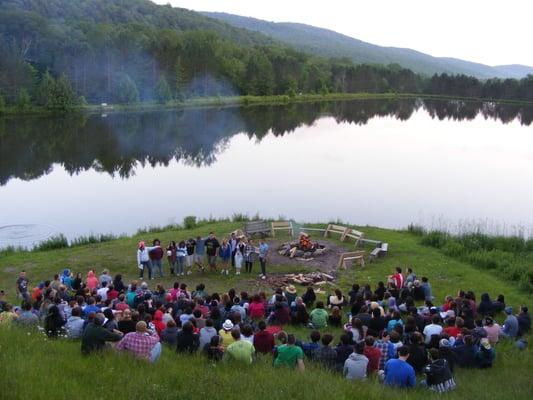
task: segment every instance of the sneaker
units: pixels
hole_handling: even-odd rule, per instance
[[[266,275],[262,275],[261,279],[264,279],[262,280],[266,279]]]
[[[187,275],[191,275],[192,273],[192,271],[188,271],[187,274]],[[182,273],[182,275],[183,275],[183,274]]]
[[[186,274],[182,273],[181,272],[181,276],[184,276]]]

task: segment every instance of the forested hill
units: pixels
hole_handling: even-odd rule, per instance
[[[379,46],[325,29],[298,23],[278,23],[230,14],[214,12],[203,12],[202,14],[228,23],[234,26],[261,33],[281,42],[286,43],[306,52],[327,57],[346,57],[357,63],[368,63],[387,64],[396,63],[415,72],[430,75],[437,73],[465,74],[482,79],[497,77],[504,78],[521,78],[533,73],[533,68],[521,65],[492,67],[487,65],[451,58],[434,57],[411,49]]]
[[[328,59],[296,49],[259,33],[235,27],[192,11],[158,5],[146,0],[0,0],[0,114],[7,105],[21,111],[29,111],[35,106],[62,111],[84,103],[136,103],[140,101],[156,101],[163,103],[188,97],[242,95],[285,95],[293,97],[300,93],[426,93],[457,96],[533,100],[533,76],[520,80],[490,80],[483,82],[466,75],[436,75],[430,78],[418,74],[397,64],[385,65],[356,64],[348,59]]]

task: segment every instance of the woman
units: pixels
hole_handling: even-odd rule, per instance
[[[103,313],[107,320],[106,321],[103,326],[106,329],[110,331],[118,330],[118,323],[113,312],[110,308],[108,308],[103,311]]]
[[[332,295],[328,297],[328,304],[330,308],[336,306],[340,308],[345,304],[345,300],[340,289],[335,289],[335,295]]]
[[[67,287],[68,289],[72,289],[72,282],[71,273],[70,269],[66,268],[65,270],[64,268],[61,278],[61,283]]]
[[[185,260],[187,256],[187,249],[185,241],[180,241],[176,250],[177,273],[177,274],[183,276],[185,275],[184,270],[185,264]],[[190,274],[193,272],[190,270],[186,273]]]
[[[245,272],[250,273],[252,272],[253,265],[253,261],[254,253],[256,253],[256,249],[253,245],[253,243],[252,239],[249,239],[247,244],[244,249],[245,271]]]
[[[224,353],[224,347],[222,343],[221,339],[219,335],[214,335],[211,339],[210,343],[205,345],[204,351],[207,356],[208,360],[217,362],[222,360]]]
[[[307,308],[311,308],[316,300],[316,295],[314,291],[313,287],[309,286],[306,291],[302,297],[302,299]]]
[[[65,322],[61,316],[59,309],[56,305],[52,305],[49,309],[44,321],[44,328],[46,333],[48,337],[52,338],[56,338],[59,334],[65,324]]]
[[[125,286],[122,280],[122,275],[120,274],[116,274],[118,275],[115,275],[113,282],[114,289],[119,293],[121,293],[125,291]]]
[[[177,338],[176,353],[194,353],[198,348],[199,344],[199,340],[198,335],[193,332],[193,325],[189,320],[183,324],[182,330],[178,333]]]
[[[332,309],[331,313],[328,318],[328,325],[334,327],[341,327],[342,323],[342,317],[340,308],[338,306],[334,306]]]
[[[292,313],[292,320],[293,324],[298,325],[302,325],[307,326],[307,325],[309,321],[309,314],[305,305],[302,298],[298,296],[295,300],[294,310]]]
[[[218,251],[219,252],[219,256],[221,260],[221,274],[225,274],[228,275],[229,273],[229,262],[231,258],[231,248],[226,239],[224,239],[221,246]]]
[[[242,269],[242,264],[244,257],[245,246],[243,242],[242,244],[240,237],[238,240],[237,238],[237,244],[235,252],[235,273],[236,275],[240,275],[241,267]]]
[[[249,305],[248,308],[248,315],[250,319],[257,321],[263,319],[265,315],[265,307],[263,302],[258,294],[257,294],[253,296],[252,301]]]
[[[166,250],[168,265],[169,263],[170,274],[173,275],[175,274],[177,257],[176,254],[177,246],[175,241],[171,241],[167,247]]]
[[[72,281],[72,285],[71,285],[73,290],[77,291],[81,289],[83,279],[82,277],[82,273],[80,272],[79,271],[76,275],[75,279]]]
[[[86,282],[86,287],[91,291],[95,290],[98,286],[98,280],[95,275],[94,271],[90,270],[87,275]]]

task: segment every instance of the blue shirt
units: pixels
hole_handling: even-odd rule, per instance
[[[205,253],[205,243],[204,239],[200,239],[196,240],[196,254],[199,255],[204,255]]]
[[[100,309],[98,306],[94,305],[88,305],[83,309],[83,313],[84,317],[87,317],[90,312],[100,313]]]
[[[386,362],[384,372],[385,370],[385,377],[384,384],[388,386],[393,386],[403,388],[408,388],[415,387],[416,381],[415,376],[415,372],[412,366],[405,361],[398,359],[391,359]]]
[[[269,247],[266,243],[261,243],[259,247],[259,257],[261,258],[265,258]]]

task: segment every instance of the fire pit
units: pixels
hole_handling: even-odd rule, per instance
[[[283,256],[300,259],[309,260],[322,255],[328,251],[328,248],[323,244],[316,242],[297,240],[299,241],[284,242],[278,249],[278,253]]]

